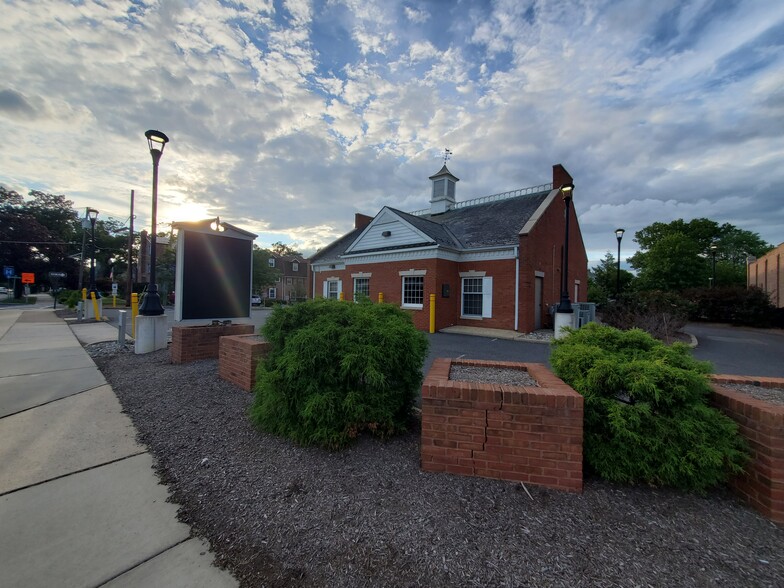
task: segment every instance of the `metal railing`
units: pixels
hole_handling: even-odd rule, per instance
[[[553,190],[553,183],[548,183],[509,191],[460,202],[456,202],[451,208],[451,210],[473,206],[490,202],[499,201],[520,196],[528,195]],[[410,215],[419,216],[429,214],[432,209],[429,208],[409,212]]]

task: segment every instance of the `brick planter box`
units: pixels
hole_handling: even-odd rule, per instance
[[[426,471],[441,472],[522,482],[575,492],[582,492],[583,442],[583,398],[543,365],[494,361],[439,359],[435,360],[422,386],[422,417],[421,468]],[[537,382],[540,387],[522,387],[453,380],[448,379],[452,364],[459,365],[526,370]]]
[[[254,387],[256,379],[256,368],[259,360],[268,355],[270,345],[263,337],[256,335],[234,335],[221,337],[219,343],[219,374],[221,378],[235,384],[244,390],[251,392]]]
[[[772,378],[726,375],[712,375],[714,393],[713,404],[738,424],[740,434],[745,437],[752,451],[752,457],[745,474],[731,481],[732,488],[750,505],[769,519],[784,524],[784,406],[753,398],[747,394],[722,386],[722,384],[745,384],[773,388],[784,388],[784,378]]]
[[[255,327],[251,324],[231,324],[233,325],[181,326],[172,326],[172,343],[170,349],[171,362],[177,364],[212,358],[218,358],[219,352],[219,337],[226,336],[248,334],[253,334]]]

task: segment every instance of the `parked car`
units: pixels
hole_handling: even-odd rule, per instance
[[[261,296],[259,295],[252,295],[251,298],[251,305],[254,306],[261,306],[262,302]]]

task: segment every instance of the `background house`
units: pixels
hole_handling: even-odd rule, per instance
[[[308,295],[309,260],[301,256],[279,254],[272,252],[267,261],[269,267],[278,270],[278,275],[275,282],[266,286],[263,293],[263,298],[286,302],[304,301]]]
[[[354,230],[321,250],[311,259],[313,296],[350,299],[364,295],[376,301],[382,293],[384,301],[411,310],[417,328],[428,329],[431,293],[436,295],[436,330],[453,325],[464,325],[516,330],[526,332],[553,325],[548,308],[559,301],[562,281],[565,217],[561,186],[572,183],[572,178],[561,164],[553,166],[553,182],[462,202],[456,202],[456,185],[459,180],[445,166],[431,178],[431,208],[410,214],[385,206],[374,218],[356,213]],[[572,302],[585,301],[587,289],[587,257],[575,211],[572,205],[570,211],[569,273],[567,282]]]

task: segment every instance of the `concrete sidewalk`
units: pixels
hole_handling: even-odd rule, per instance
[[[86,342],[117,341],[117,329],[103,323],[78,323],[71,328],[51,310],[3,309],[0,313],[0,525],[0,583],[3,587],[104,586],[228,587],[238,585],[231,575],[214,567],[208,544],[190,536],[190,528],[176,520],[177,506],[166,502],[168,493],[152,471],[153,458],[136,440],[136,432],[110,387],[76,337]]]

